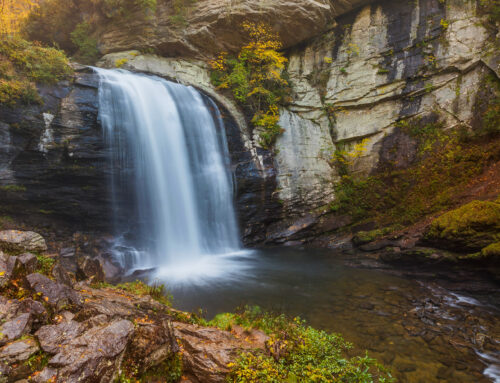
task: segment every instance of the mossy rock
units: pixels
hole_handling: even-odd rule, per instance
[[[484,258],[500,258],[500,242],[496,242],[496,243],[491,244],[481,250],[481,256]]]
[[[446,213],[433,221],[424,238],[437,247],[466,253],[477,251],[487,247],[492,244],[500,241],[500,204],[496,202],[482,201],[474,201],[455,210]]]
[[[390,226],[392,227],[387,227],[379,229],[368,231],[361,231],[355,234],[352,240],[355,245],[358,246],[372,242],[373,242],[395,231],[400,228],[397,226]]]

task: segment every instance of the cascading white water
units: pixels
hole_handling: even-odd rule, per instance
[[[128,246],[117,246],[116,254],[129,269],[152,268],[181,269],[188,273],[206,257],[237,252],[240,248],[239,237],[233,205],[233,187],[226,139],[221,118],[213,118],[208,106],[213,107],[215,117],[220,115],[216,105],[193,88],[170,82],[157,77],[136,74],[122,70],[107,70],[95,68],[100,77],[99,98],[99,114],[113,166],[111,185],[117,229],[123,232],[128,231],[130,239]],[[124,195],[133,196],[133,203],[125,201]]]

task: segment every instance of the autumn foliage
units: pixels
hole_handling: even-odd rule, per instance
[[[0,0],[0,35],[15,34],[19,32],[22,23],[27,17],[31,11],[35,9],[38,5],[39,0]]]
[[[273,145],[277,137],[282,131],[279,125],[279,109],[278,105],[282,102],[288,83],[283,75],[287,60],[279,50],[282,46],[279,36],[266,24],[245,22],[241,26],[248,36],[249,43],[242,47],[237,57],[231,57],[226,53],[221,53],[217,59],[211,62],[212,71],[212,82],[220,89],[229,89],[237,101],[253,112],[252,124],[260,130],[261,145],[266,148]]]

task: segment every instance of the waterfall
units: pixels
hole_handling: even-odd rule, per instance
[[[127,269],[166,268],[184,267],[187,271],[201,260],[211,256],[235,253],[240,249],[239,236],[233,204],[233,186],[229,156],[223,123],[216,105],[193,88],[167,81],[157,77],[136,74],[122,70],[107,70],[95,68],[100,78],[99,97],[99,117],[102,125],[112,167],[110,183],[116,230],[124,235],[115,248],[115,255]]]

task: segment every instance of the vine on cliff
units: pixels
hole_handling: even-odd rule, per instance
[[[279,105],[283,100],[289,85],[284,74],[285,65],[287,60],[279,50],[283,46],[278,36],[270,26],[263,23],[244,22],[242,26],[249,38],[248,44],[242,47],[237,57],[230,57],[225,53],[221,53],[217,59],[211,62],[212,72],[211,78],[214,85],[221,89],[229,89],[236,100],[245,107],[253,114],[252,123],[260,132],[260,144],[265,148],[270,148],[275,142],[279,134],[283,132],[279,124]]]

